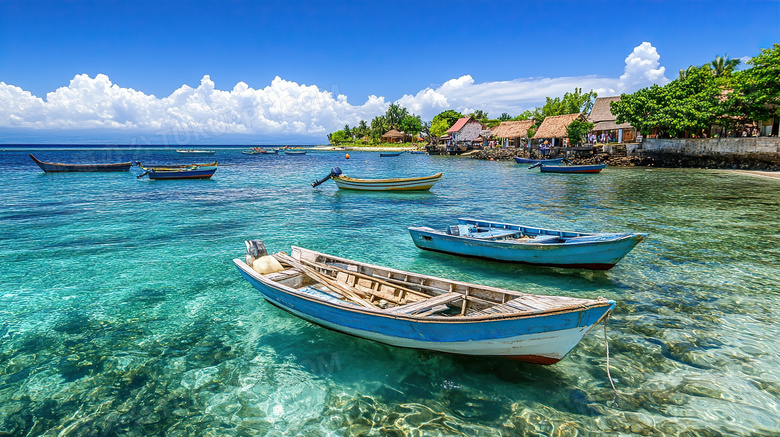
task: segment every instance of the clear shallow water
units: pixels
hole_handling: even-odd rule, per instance
[[[610,168],[598,175],[543,175],[512,163],[414,155],[380,159],[377,153],[312,152],[305,156],[257,156],[219,149],[220,168],[210,181],[148,181],[131,173],[43,174],[23,151],[0,152],[4,173],[0,219],[0,434],[21,435],[367,435],[594,435],[598,433],[664,435],[772,435],[780,432],[780,328],[776,320],[780,309],[780,193],[778,181],[719,171]],[[237,272],[230,259],[243,256],[245,239],[262,238],[270,251],[287,250],[294,244],[377,264],[535,293],[610,298],[619,302],[608,327],[611,373],[621,396],[615,397],[607,379],[603,326],[596,328],[562,362],[549,367],[396,348],[346,336],[314,326],[269,305]],[[408,225],[446,226],[457,216],[472,216],[575,230],[647,232],[651,236],[608,273],[507,265],[418,251],[405,231]],[[327,174],[334,165],[350,176],[420,176],[444,171],[443,183],[425,194],[339,192],[331,181],[313,190],[308,183]],[[58,162],[94,161],[207,162],[212,156],[192,157],[161,150],[35,151],[37,158]]]

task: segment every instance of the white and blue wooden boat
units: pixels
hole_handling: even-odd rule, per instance
[[[445,279],[363,263],[293,246],[291,256],[281,252],[268,256],[260,241],[248,241],[247,260],[233,259],[242,276],[261,293],[268,302],[308,321],[339,332],[395,346],[466,355],[504,357],[539,364],[553,364],[562,359],[597,324],[605,319],[614,308],[615,301],[538,295]],[[267,268],[276,262],[277,268]]]
[[[587,233],[563,231],[539,228],[516,224],[511,224],[464,218],[458,218],[458,224],[441,231],[426,227],[412,227],[408,228],[415,245],[422,249],[498,261],[522,263],[535,265],[600,270],[610,269],[633,249],[639,243],[646,239],[647,234],[639,233]]]
[[[541,172],[548,173],[600,173],[606,166],[606,164],[580,165],[550,165],[541,163],[536,165],[539,167]],[[537,166],[533,166],[528,168],[531,169]]]
[[[521,164],[537,164],[541,163],[550,164],[554,164],[561,163],[564,158],[544,159],[536,159],[516,157],[515,158],[516,163]]]

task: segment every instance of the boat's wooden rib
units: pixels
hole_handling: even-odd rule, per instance
[[[551,364],[563,358],[595,324],[602,320],[614,307],[614,302],[561,296],[543,296],[451,280],[354,261],[293,246],[292,254],[277,253],[273,255],[281,265],[281,271],[262,275],[240,259],[233,260],[242,275],[273,304],[314,323],[342,332],[392,345],[471,355],[504,356],[541,364]]]

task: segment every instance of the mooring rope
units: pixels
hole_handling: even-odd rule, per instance
[[[609,349],[607,335],[607,320],[611,314],[611,310],[604,319],[604,332],[606,352],[606,370],[609,381],[612,388],[616,395],[620,395],[616,389],[610,374],[609,357]]]

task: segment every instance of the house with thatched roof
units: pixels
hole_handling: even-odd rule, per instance
[[[392,129],[384,134],[383,134],[381,138],[382,142],[393,143],[412,142],[412,135],[401,132],[395,129]]]
[[[493,130],[492,134],[493,138],[499,138],[503,139],[503,147],[516,147],[527,141],[529,128],[533,125],[534,120],[522,120],[520,121],[503,121]]]
[[[567,128],[574,120],[587,121],[584,115],[580,113],[573,113],[575,114],[570,114],[555,116],[550,116],[546,117],[532,138],[539,141],[546,140],[550,140],[551,144],[551,147],[559,147],[563,146],[565,142],[563,140],[568,137],[567,132]]]
[[[601,97],[596,99],[587,120],[595,125],[592,130],[596,135],[597,139],[602,137],[602,134],[618,142],[633,142],[636,138],[636,129],[628,123],[624,123],[620,124],[616,123],[616,117],[611,113],[610,103],[620,100],[620,96],[613,96],[611,97]]]

